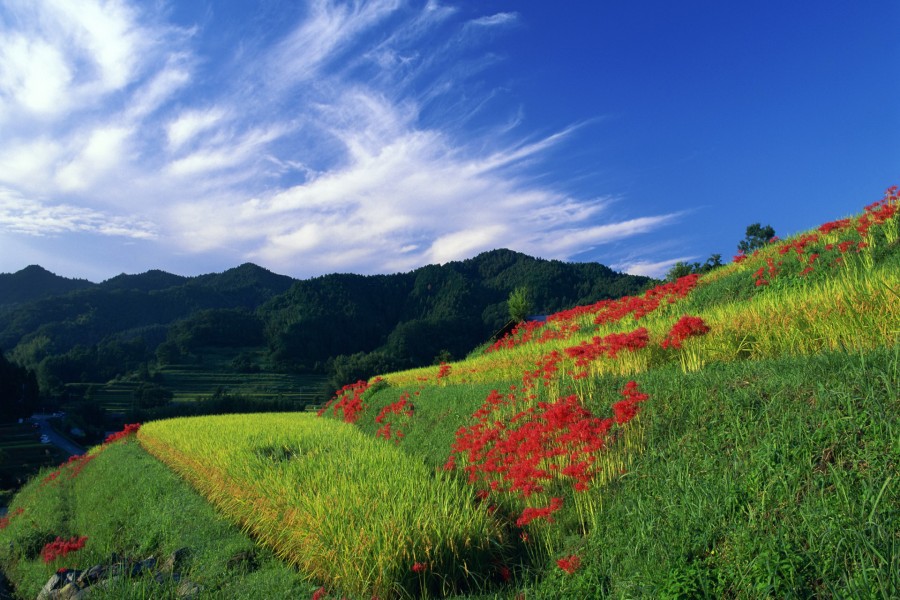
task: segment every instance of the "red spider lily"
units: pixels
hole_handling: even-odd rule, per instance
[[[451,373],[452,369],[452,365],[448,364],[444,362],[440,362],[439,371],[437,375],[437,380],[440,381],[440,380],[448,377]]]
[[[779,254],[783,255],[787,253],[791,250],[793,250],[801,261],[808,246],[819,242],[819,235],[815,233],[809,233],[802,236],[790,243],[783,244],[779,249]]]
[[[619,352],[623,350],[634,352],[647,346],[649,339],[646,328],[639,328],[629,333],[613,333],[603,337],[594,336],[591,342],[583,342],[577,346],[570,347],[565,349],[566,355],[575,359],[575,367],[583,367],[603,356],[615,359]]]
[[[581,567],[581,558],[577,555],[572,555],[559,559],[556,561],[559,568],[568,574],[572,574]]]
[[[824,234],[830,233],[834,231],[840,232],[849,229],[851,226],[851,220],[848,218],[842,219],[825,223],[819,226],[818,231]]]
[[[745,261],[748,257],[745,253],[741,252],[740,253],[734,256],[733,255],[732,261],[737,264],[739,264]]]
[[[414,408],[410,400],[410,396],[408,392],[403,392],[399,400],[384,407],[375,418],[375,422],[382,425],[376,432],[376,437],[381,437],[388,440],[393,438],[397,444],[404,436],[404,432],[399,428],[414,414]],[[401,422],[386,421],[392,415],[396,415],[401,418]]]
[[[14,517],[16,517],[24,512],[23,508],[19,507],[12,513],[6,516],[0,518],[0,531],[6,528]]]
[[[662,348],[681,348],[683,341],[689,337],[701,336],[709,332],[711,328],[699,317],[694,317],[685,315],[673,326],[661,344]]]
[[[602,300],[592,305],[580,306],[548,316],[547,321],[554,322],[571,321],[579,317],[587,315],[595,315],[595,324],[612,323],[632,314],[636,320],[657,309],[662,301],[673,303],[679,298],[685,297],[697,284],[699,280],[699,275],[693,274],[681,278],[676,281],[659,285],[645,292],[642,297],[627,296],[616,300]]]
[[[335,396],[321,409],[317,412],[317,416],[321,416],[331,408],[333,415],[338,416],[338,411],[341,411],[344,422],[354,423],[358,420],[365,407],[362,401],[362,396],[369,387],[368,382],[361,380],[355,383],[346,385],[336,392]],[[378,378],[372,382],[377,382]]]
[[[553,522],[552,514],[562,508],[563,503],[563,499],[558,497],[552,497],[548,507],[526,507],[516,522],[517,526],[522,527],[532,522],[537,519],[545,519],[549,522]]]
[[[622,425],[633,419],[639,410],[638,404],[648,399],[649,395],[638,391],[638,384],[634,381],[629,381],[620,393],[624,399],[612,405],[615,418],[617,424]]]
[[[322,600],[326,595],[326,589],[323,587],[319,587],[313,594],[311,598],[311,600]]]
[[[427,565],[424,563],[420,562],[416,562],[412,565],[411,570],[414,572],[419,574],[425,572],[427,569]]]
[[[65,540],[58,536],[53,542],[51,542],[45,545],[41,551],[41,557],[45,563],[49,563],[61,556],[65,556],[70,553],[83,548],[88,538],[85,536],[80,537],[74,537],[69,540]]]
[[[126,424],[122,431],[111,434],[104,440],[103,444],[110,444],[125,438],[130,435],[135,434],[140,429],[141,423],[134,423],[132,424]]]
[[[79,475],[86,465],[90,463],[97,455],[96,453],[89,455],[87,454],[70,456],[68,460],[60,465],[56,470],[51,472],[43,479],[42,483],[46,484],[54,481],[64,473],[62,472],[68,472],[69,480]]]

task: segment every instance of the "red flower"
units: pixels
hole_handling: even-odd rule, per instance
[[[141,424],[139,423],[134,423],[132,424],[126,424],[123,430],[119,432],[111,434],[104,440],[104,444],[114,443],[115,442],[137,432],[140,428]]]
[[[42,558],[45,563],[49,563],[58,557],[67,555],[68,553],[76,551],[83,548],[88,538],[85,536],[79,537],[74,537],[69,540],[64,540],[59,536],[52,542],[45,545],[41,551]]]
[[[322,416],[327,410],[331,409],[333,414],[337,416],[340,409],[344,422],[355,423],[358,419],[365,407],[362,401],[362,396],[369,387],[368,382],[361,380],[353,384],[346,385],[336,392],[335,396],[321,409],[317,412],[317,416]],[[378,381],[377,378],[373,383]]]
[[[572,574],[581,567],[581,562],[580,557],[576,555],[572,555],[556,560],[558,567],[568,574]]]
[[[426,571],[428,566],[424,563],[420,562],[416,562],[412,565],[411,570],[416,573],[422,573]]]
[[[693,317],[685,315],[675,324],[661,344],[662,348],[680,348],[683,341],[689,337],[704,335],[710,331],[709,326],[699,317]]]
[[[324,587],[319,587],[313,594],[311,598],[311,600],[321,600],[325,597],[326,593],[326,591]]]

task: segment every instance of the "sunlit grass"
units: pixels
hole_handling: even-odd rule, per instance
[[[393,447],[364,435],[352,426],[306,414],[223,416],[149,422],[139,433],[141,442],[148,450],[185,477],[225,513],[309,577],[345,592],[390,597],[396,594],[415,594],[421,588],[448,591],[473,585],[502,541],[499,527],[486,510],[477,508],[471,488],[440,475]],[[412,569],[417,562],[427,567],[420,574]]]

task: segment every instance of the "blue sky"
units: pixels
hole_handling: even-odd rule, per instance
[[[440,2],[388,0],[366,2],[258,1],[0,0],[0,273],[37,263],[61,275],[97,280],[157,268],[184,275],[222,271],[248,261],[299,278],[334,272],[390,273],[472,256],[502,246],[544,258],[600,262],[622,271],[660,276],[677,260],[703,261],[714,252],[730,259],[747,225],[758,220],[785,236],[858,211],[900,180],[900,43],[900,3],[892,0],[864,2],[700,1],[569,2],[521,1]]]

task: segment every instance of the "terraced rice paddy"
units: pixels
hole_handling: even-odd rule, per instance
[[[472,574],[484,571],[501,541],[501,530],[485,508],[475,508],[474,492],[460,481],[438,476],[417,460],[391,446],[367,436],[348,424],[298,414],[232,415],[159,421],[146,424],[138,434],[142,445],[194,485],[201,493],[259,540],[309,576],[352,593],[389,597],[426,590],[445,592],[469,586]]]

